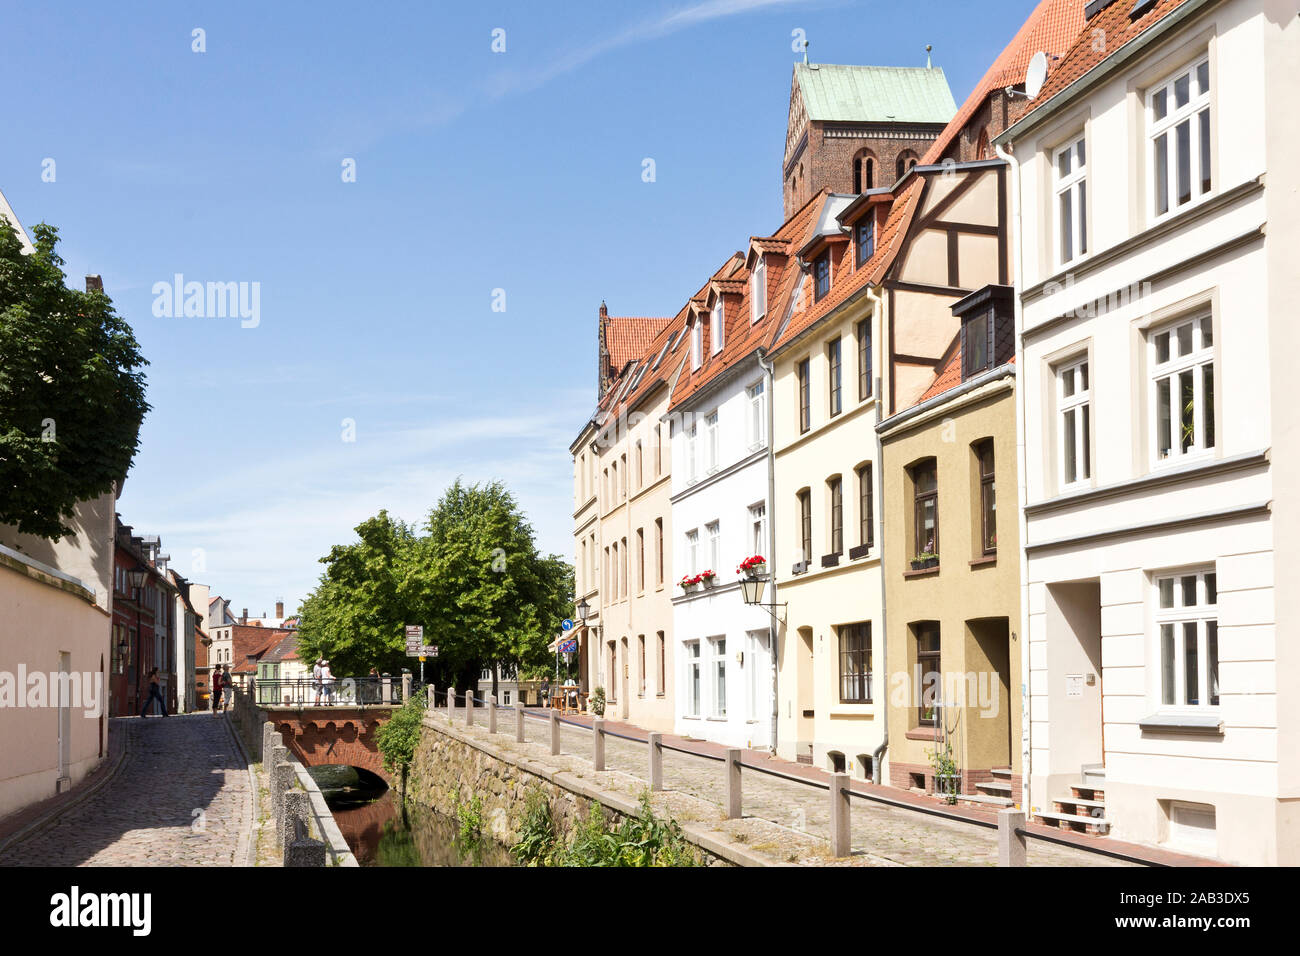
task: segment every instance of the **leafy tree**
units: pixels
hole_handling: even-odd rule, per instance
[[[33,228],[34,250],[24,256],[17,229],[0,218],[0,524],[15,524],[19,531],[56,540],[72,532],[64,520],[73,516],[76,503],[103,495],[125,476],[137,451],[139,428],[149,407],[145,399],[144,360],[129,325],[116,313],[107,295],[68,288],[57,250],[58,230],[44,223]]]

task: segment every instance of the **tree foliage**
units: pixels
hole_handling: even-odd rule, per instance
[[[101,496],[125,476],[137,451],[139,429],[147,410],[143,367],[147,365],[130,328],[103,293],[69,289],[57,250],[58,230],[44,223],[33,228],[34,250],[25,256],[17,230],[0,218],[0,524],[14,524],[23,532],[57,540],[72,531],[66,523],[78,502]]]
[[[334,547],[322,561],[328,568],[301,607],[300,652],[305,659],[327,656],[336,675],[364,675],[372,665],[390,671],[409,664],[404,651],[404,624],[423,624],[426,643],[437,644],[441,652],[431,668],[450,679],[495,665],[534,666],[547,659],[546,647],[563,619],[572,613],[573,570],[562,558],[538,554],[532,530],[511,493],[502,483],[466,484],[458,479],[430,511],[421,533],[383,513],[358,525],[358,542]]]

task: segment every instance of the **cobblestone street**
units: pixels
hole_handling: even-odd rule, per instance
[[[139,866],[143,865],[224,866],[246,864],[252,814],[249,775],[226,718],[195,714],[163,717],[114,719],[114,733],[125,733],[127,754],[121,768],[104,786],[45,825],[6,848],[0,856],[0,866]]]

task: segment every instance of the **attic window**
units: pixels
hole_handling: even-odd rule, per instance
[[[1139,18],[1155,6],[1157,0],[1136,0],[1134,5],[1129,14],[1130,20],[1135,20]]]
[[[875,250],[875,225],[874,212],[870,212],[856,225],[856,266],[861,267],[871,258]]]
[[[720,295],[710,315],[711,341],[711,354],[717,355],[722,349],[724,344],[724,315],[722,299]]]
[[[751,324],[759,321],[766,313],[766,295],[767,287],[765,259],[760,256],[750,278],[750,290]]]
[[[1012,292],[1009,286],[989,285],[968,296],[953,306],[953,312],[962,322],[960,336],[962,381],[967,380],[1010,361],[1014,353],[1014,325]]]
[[[814,301],[819,301],[830,291],[831,281],[831,268],[830,253],[828,249],[814,261],[813,269],[814,273]]]

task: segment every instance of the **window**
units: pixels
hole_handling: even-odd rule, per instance
[[[725,717],[727,713],[726,672],[726,637],[718,637],[710,640],[712,659],[710,670],[711,674],[712,694],[712,717]]]
[[[1147,115],[1150,165],[1152,170],[1152,213],[1156,218],[1192,201],[1194,197],[1207,194],[1211,188],[1210,81],[1208,59],[1203,60],[1154,86],[1147,95]]]
[[[980,309],[974,314],[964,319],[962,326],[963,380],[986,370],[990,367],[990,350],[989,346],[991,309]]]
[[[767,529],[766,506],[765,502],[761,502],[749,507],[749,514],[751,531],[750,548],[750,555],[765,555],[768,551],[766,544],[767,538]]]
[[[1085,140],[1081,137],[1058,150],[1055,155],[1057,209],[1058,263],[1065,264],[1087,252],[1086,196],[1087,176]]]
[[[685,642],[683,646],[686,653],[686,685],[687,689],[686,716],[698,717],[701,712],[701,673],[700,642],[696,640]]]
[[[869,212],[856,224],[856,267],[860,267],[866,264],[875,253],[875,221],[874,212]]]
[[[1159,578],[1156,583],[1157,600],[1156,625],[1159,633],[1161,672],[1161,702],[1163,706],[1186,707],[1219,706],[1219,660],[1217,636],[1217,575],[1212,570]]]
[[[806,489],[798,493],[800,520],[800,535],[802,551],[800,561],[807,562],[811,560],[812,550],[811,517],[811,493]]]
[[[639,669],[639,682],[638,697],[644,697],[646,692],[646,660],[645,635],[638,635]]]
[[[842,703],[872,703],[871,625],[868,621],[844,626],[838,628],[840,662],[839,666],[840,688],[840,699]]]
[[[638,439],[635,446],[636,480],[636,486],[638,489],[644,487],[643,452],[642,442]]]
[[[710,319],[711,341],[711,352],[716,355],[722,350],[724,343],[724,317],[723,302],[720,296],[712,311]]]
[[[765,444],[766,436],[765,386],[763,380],[759,381],[747,389],[747,395],[749,406],[749,446],[752,450]]]
[[[940,636],[939,627],[936,622],[924,622],[913,627],[916,637],[917,661],[922,677],[922,694],[918,706],[918,724],[922,726],[937,726],[937,710],[935,698],[942,683],[938,676],[940,672]]]
[[[656,692],[657,696],[664,696],[666,692],[665,681],[665,635],[663,631],[659,631],[656,635],[658,655],[657,656],[658,663],[656,677]]]
[[[708,536],[709,554],[709,562],[708,570],[712,570],[716,573],[720,563],[720,522],[714,521],[706,525],[706,532]]]
[[[831,284],[831,263],[829,249],[816,259],[813,266],[814,274],[814,301],[819,301],[829,292]]]
[[[874,537],[873,481],[872,467],[869,463],[860,467],[857,471],[859,494],[859,543],[861,547],[869,550],[873,545]]]
[[[937,478],[935,459],[929,459],[913,467],[912,474],[914,489],[914,556],[925,554],[938,555]]]
[[[980,519],[982,550],[983,555],[995,555],[997,550],[995,459],[992,439],[986,439],[975,446],[980,484]]]
[[[604,550],[603,575],[603,589],[607,594],[611,594],[610,571],[611,566],[610,559],[610,548],[606,547]]]
[[[829,416],[835,418],[842,410],[842,379],[841,340],[838,336],[827,345]]]
[[[896,161],[896,179],[900,179],[910,170],[917,165],[918,159],[915,153],[909,150],[905,150],[899,156]]]
[[[645,588],[645,553],[644,530],[638,527],[636,534],[638,553],[637,570],[638,568],[638,591],[643,592]]]
[[[840,476],[835,476],[829,480],[828,487],[830,503],[830,552],[836,554],[843,553],[843,519],[842,480]]]
[[[698,455],[697,444],[698,432],[697,423],[693,417],[691,423],[686,433],[686,452],[688,471],[688,481],[695,482],[698,478]]]
[[[760,256],[750,277],[750,302],[751,324],[756,323],[766,315],[766,299],[767,285],[765,259]]]
[[[1205,315],[1178,322],[1149,335],[1150,362],[1152,381],[1156,462],[1160,462],[1207,451],[1215,447],[1214,369],[1213,324],[1211,316]]]
[[[797,365],[797,373],[799,397],[799,433],[806,433],[810,428],[810,374],[809,359],[804,359]]]
[[[1090,403],[1089,363],[1085,358],[1062,366],[1057,371],[1057,398],[1060,429],[1060,455],[1062,484],[1065,488],[1090,478]]]
[[[716,410],[705,417],[707,449],[707,473],[712,474],[718,471],[719,464],[719,446],[718,413]]]
[[[612,546],[612,553],[613,563],[611,567],[612,589],[612,598],[618,599],[620,592],[619,567],[619,546],[616,541]]]
[[[686,533],[687,549],[687,573],[693,575],[698,573],[700,569],[699,564],[699,539],[698,530],[692,530]]]
[[[863,319],[857,323],[856,331],[858,354],[859,400],[864,401],[871,397],[873,388],[872,374],[873,370],[872,361],[872,337],[870,319]]]
[[[622,467],[619,473],[620,477],[619,488],[620,500],[626,500],[628,492],[628,475],[627,456],[624,454],[620,456],[620,460]]]
[[[770,716],[770,702],[764,713],[763,704],[770,701],[771,668],[768,647],[768,631],[750,631],[747,636],[748,646],[743,668],[748,674],[748,720],[756,722]]]
[[[861,193],[874,188],[874,159],[869,152],[865,151],[854,158],[853,165],[853,193]]]
[[[664,581],[663,521],[660,517],[655,520],[655,548],[656,570],[656,585],[662,585]]]
[[[622,557],[621,563],[620,582],[620,593],[624,598],[629,594],[630,579],[628,573],[629,557],[627,538],[621,540],[621,548],[620,553]]]
[[[702,366],[703,352],[703,334],[702,319],[697,315],[691,331],[691,364],[692,370],[697,370]]]
[[[655,476],[658,477],[662,474],[662,433],[660,424],[655,424]]]

